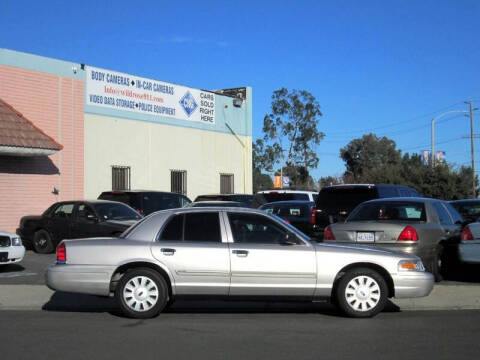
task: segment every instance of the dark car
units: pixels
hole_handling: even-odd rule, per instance
[[[329,225],[324,231],[324,242],[344,243],[354,246],[358,245],[362,246],[366,245],[381,248],[409,253],[420,257],[427,270],[433,274],[436,280],[440,280],[440,270],[446,270],[444,260],[451,261],[454,250],[459,241],[463,220],[456,210],[447,202],[435,199],[415,197],[397,197],[371,200],[364,202],[355,208],[344,222],[339,222]]]
[[[252,203],[254,196],[251,194],[210,194],[208,195],[200,195],[195,198],[194,202],[213,201],[231,201],[243,203],[242,204],[243,207],[252,207]]]
[[[49,253],[53,252],[60,241],[64,239],[68,239],[109,236],[118,236],[128,228],[142,218],[134,209],[122,203],[109,201],[97,200],[93,201],[71,201],[59,202],[52,205],[41,216],[28,216],[22,217],[17,233],[27,245],[31,245],[36,252],[41,253]]]
[[[420,197],[419,193],[414,189],[407,186],[386,184],[344,184],[340,185],[325,186],[320,191],[316,203],[315,223],[316,237],[320,239],[323,237],[323,231],[327,225],[345,220],[353,209],[358,205],[365,201],[379,198],[400,197]]]
[[[140,190],[126,190],[124,191],[110,191],[102,192],[98,198],[99,199],[122,202],[132,207],[140,214],[145,216],[156,211],[182,207],[191,202],[189,198],[183,195],[177,193],[156,191]]]
[[[315,203],[310,201],[295,200],[291,201],[284,201],[268,203],[261,206],[259,209],[275,215],[283,219],[307,235],[312,235],[313,231],[315,211],[314,207]]]
[[[246,207],[244,203],[232,201],[200,201],[198,202],[193,202],[188,204],[184,206],[185,208],[198,207]]]
[[[465,199],[463,200],[457,200],[448,202],[462,215],[462,216],[467,223],[477,222],[480,217],[480,199]]]

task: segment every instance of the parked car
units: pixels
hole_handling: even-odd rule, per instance
[[[195,198],[194,202],[215,201],[230,201],[243,203],[242,204],[243,207],[252,207],[252,202],[255,195],[249,194],[210,194],[208,195],[200,195]]]
[[[387,249],[401,251],[419,256],[429,272],[433,273],[438,282],[441,278],[440,270],[441,270],[444,251],[458,242],[463,220],[456,210],[447,202],[435,199],[421,198],[410,198],[391,198],[371,200],[363,203],[354,209],[345,221],[332,224],[327,226],[324,233],[324,242],[344,243],[358,245],[367,245]]]
[[[422,262],[418,257],[402,253],[315,243],[307,236],[279,218],[259,210],[243,208],[236,209],[216,208],[182,208],[153,213],[132,227],[119,238],[75,240],[65,240],[57,247],[57,263],[46,270],[46,284],[54,290],[114,297],[125,315],[137,318],[154,317],[175,299],[193,297],[237,299],[300,299],[308,301],[331,299],[347,316],[372,317],[383,309],[389,297],[419,297],[428,295],[433,287],[433,276],[425,271]]]
[[[480,222],[473,222],[464,227],[461,233],[461,239],[458,245],[458,258],[462,263],[473,264],[480,264]]]
[[[17,232],[23,240],[32,245],[35,252],[42,253],[50,253],[54,251],[56,246],[61,240],[66,239],[83,238],[101,236],[115,236],[120,234],[133,224],[142,218],[134,209],[122,203],[110,201],[98,200],[93,201],[71,201],[59,202],[52,205],[41,216],[24,216],[20,221],[20,225]]]
[[[450,201],[450,203],[462,216],[465,221],[469,223],[478,221],[480,217],[480,199],[467,199],[461,200]]]
[[[23,260],[25,253],[25,247],[23,246],[21,238],[18,235],[7,232],[0,230],[0,266],[10,264],[17,263]]]
[[[344,184],[323,187],[320,191],[315,205],[316,209],[315,223],[316,237],[322,239],[324,230],[326,226],[332,223],[344,221],[356,206],[365,201],[379,198],[402,197],[418,197],[420,196],[415,189],[402,185],[380,184]]]
[[[138,213],[145,216],[156,211],[174,208],[180,208],[191,202],[189,198],[183,195],[177,193],[156,191],[134,190],[126,190],[124,191],[110,191],[102,192],[98,198],[104,200],[116,201],[124,203],[135,209]]]
[[[314,207],[315,203],[310,201],[293,200],[291,201],[285,201],[269,203],[262,205],[259,209],[271,214],[273,214],[281,218],[304,233],[310,236],[313,234],[313,229],[315,217],[315,209]]]
[[[299,190],[283,189],[277,189],[275,190],[269,190],[259,191],[254,197],[253,203],[253,207],[258,208],[264,204],[273,202],[286,201],[299,200],[315,202],[317,198],[318,194],[316,191]]]
[[[234,201],[203,201],[195,202],[197,201],[184,205],[185,208],[200,207],[246,207],[245,203],[238,202]]]

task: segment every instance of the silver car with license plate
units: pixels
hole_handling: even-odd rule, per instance
[[[254,209],[213,207],[173,209],[151,214],[130,228],[120,238],[106,238],[67,240],[62,242],[57,249],[57,263],[48,268],[45,281],[52,290],[114,296],[125,315],[137,318],[148,318],[156,315],[175,299],[196,297],[233,299],[298,300],[316,301],[330,299],[346,315],[356,317],[370,317],[381,311],[389,297],[402,298],[428,296],[433,286],[433,276],[425,271],[421,260],[416,256],[374,249],[314,243],[302,233],[279,218]]]
[[[379,248],[400,251],[419,256],[425,265],[428,271],[432,273],[438,281],[441,280],[442,260],[450,260],[451,254],[451,249],[460,237],[460,231],[463,220],[456,210],[447,202],[435,199],[415,197],[397,197],[372,200],[361,203],[351,213],[344,222],[339,222],[327,226],[324,232],[324,242],[357,245],[367,245]]]

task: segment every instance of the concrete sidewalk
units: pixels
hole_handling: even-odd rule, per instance
[[[110,311],[116,309],[114,299],[80,294],[55,292],[42,285],[0,285],[0,310],[42,310],[88,312]],[[427,310],[449,310],[472,309],[480,309],[480,285],[441,285],[436,285],[428,297],[412,299],[393,299],[392,303],[402,311]],[[195,302],[195,308],[198,304],[200,309],[215,309],[215,305],[210,302]],[[291,304],[285,305],[285,309],[306,308],[311,305]],[[261,311],[261,307],[257,305],[255,309]],[[229,307],[235,309],[237,305],[231,305]],[[185,304],[192,304],[187,302],[181,302]],[[275,306],[278,310],[282,307]],[[244,307],[238,303],[238,307]],[[194,308],[190,305],[189,308]]]

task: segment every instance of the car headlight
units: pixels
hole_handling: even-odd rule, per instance
[[[14,237],[12,238],[11,239],[11,245],[14,246],[22,246],[22,241],[20,237]]]
[[[398,264],[398,271],[420,271],[424,272],[425,270],[424,266],[421,260],[419,259],[417,260],[401,260]]]

